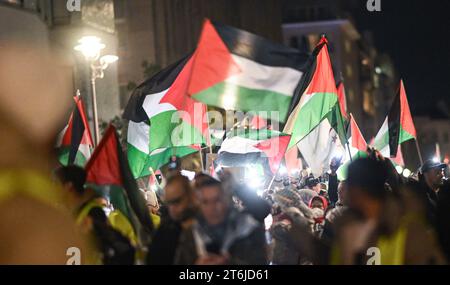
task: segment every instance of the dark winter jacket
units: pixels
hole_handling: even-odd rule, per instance
[[[265,232],[263,226],[250,215],[233,209],[228,215],[226,220],[222,226],[221,231],[223,235],[218,236],[216,231],[214,232],[201,218],[188,230],[183,231],[176,254],[175,260],[175,264],[186,265],[195,264],[195,262],[200,256],[208,253],[221,254],[228,253],[231,257],[230,264],[241,265],[260,265],[267,264],[267,251],[265,237]]]

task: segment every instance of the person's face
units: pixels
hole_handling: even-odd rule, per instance
[[[198,197],[200,206],[200,210],[207,223],[210,225],[218,225],[224,221],[229,208],[229,200],[227,196],[222,193],[221,189],[217,186],[207,186],[209,187],[204,187],[198,190]]]
[[[176,221],[181,221],[183,217],[185,212],[189,207],[192,203],[192,200],[183,188],[181,184],[176,181],[165,188],[165,195],[164,199],[166,204],[168,208],[169,214],[172,219]]]
[[[444,173],[444,169],[440,168],[434,168],[436,169],[431,169],[423,174],[427,183],[432,189],[435,189],[439,187],[443,184]]]
[[[311,208],[318,208],[324,210],[324,205],[322,201],[318,199],[314,199],[316,200],[313,200],[311,204]]]

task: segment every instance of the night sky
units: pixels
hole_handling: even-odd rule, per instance
[[[366,0],[361,0],[359,6],[355,6],[352,12],[360,31],[371,30],[374,34],[375,44],[379,51],[388,53],[393,60],[398,73],[404,80],[407,94],[413,115],[424,114],[436,114],[438,102],[443,101],[440,105],[448,110],[450,105],[450,0],[381,0],[381,12],[368,12],[366,8]]]

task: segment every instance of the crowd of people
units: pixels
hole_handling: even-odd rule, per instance
[[[62,167],[55,172],[63,184],[76,217],[77,225],[90,236],[97,253],[93,261],[102,264],[198,265],[265,265],[378,264],[446,264],[450,257],[450,184],[445,178],[446,164],[426,160],[419,171],[417,177],[405,178],[398,174],[390,160],[373,149],[368,149],[369,157],[353,161],[348,168],[348,177],[343,181],[338,181],[336,172],[340,164],[333,160],[327,177],[315,178],[310,175],[277,176],[273,184],[260,195],[249,186],[238,182],[229,171],[221,170],[216,178],[201,172],[191,181],[177,169],[173,169],[166,174],[164,187],[156,191],[145,189],[145,183],[139,184],[154,225],[152,236],[144,251],[138,248],[136,235],[131,227],[111,209],[107,200],[93,195],[84,186],[85,174],[83,169],[75,166]]]

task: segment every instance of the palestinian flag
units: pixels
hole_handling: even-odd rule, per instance
[[[287,146],[290,140],[290,136],[277,131],[265,129],[257,130],[249,130],[239,131],[235,134],[230,134],[222,143],[218,153],[217,162],[225,166],[242,166],[252,164],[261,164],[265,169],[267,176],[276,173],[283,157],[285,154]]]
[[[150,166],[155,170],[167,163],[172,155],[182,157],[198,150],[198,148],[193,148],[192,145],[204,145],[209,142],[209,137],[207,123],[205,119],[206,107],[203,103],[196,102],[187,95],[187,87],[191,73],[193,58],[189,55],[161,71],[151,78],[142,83],[133,93],[124,112],[124,118],[129,120],[127,139],[128,147],[128,158],[134,177],[142,177],[150,174],[149,170]]]
[[[337,172],[338,178],[341,181],[346,180],[347,176],[348,167],[351,162],[359,158],[367,157],[367,143],[362,134],[359,127],[356,122],[353,116],[350,113],[350,122],[349,127],[347,132],[348,140],[348,145],[342,148],[343,156],[343,163]],[[351,159],[349,155],[349,151],[351,155]]]
[[[108,188],[110,200],[115,209],[120,211],[125,216],[126,216],[133,226],[141,241],[146,241],[149,237],[153,229],[153,225],[144,198],[139,191],[135,180],[131,172],[120,144],[115,128],[110,124],[103,137],[86,166],[87,180],[87,185],[95,189],[102,188]]]
[[[356,158],[360,156],[359,152],[361,152],[366,153],[368,144],[367,143],[362,134],[359,127],[356,122],[353,116],[354,115],[350,115],[350,125],[347,133],[351,156]],[[348,156],[348,151],[344,154],[347,156],[347,160],[351,160]]]
[[[291,148],[286,151],[285,158],[286,167],[290,175],[291,174],[298,171],[299,171],[303,169],[302,161],[299,157],[299,152],[298,148]]]
[[[328,42],[324,36],[321,40],[313,53],[312,60],[308,72],[305,76],[298,93],[301,94],[301,98],[294,97],[291,111],[283,132],[285,133],[292,134],[291,140],[288,149],[295,145],[304,138],[328,116],[330,125],[340,126],[338,133],[344,134],[339,105],[336,86],[327,47]]]
[[[396,157],[397,155],[399,145],[404,142],[412,139],[416,139],[416,132],[410,111],[403,82],[404,81],[400,81],[400,86],[398,91],[391,106],[389,113],[382,126],[375,138],[374,147],[379,150],[382,155],[386,157]]]
[[[273,117],[270,111],[277,111],[279,115],[278,121],[284,122],[288,111],[292,96],[304,72],[308,56],[300,51],[276,44],[258,36],[238,29],[205,20],[201,34],[195,54],[195,59],[188,91],[192,98],[208,105],[214,106],[228,110],[251,111],[266,117]]]
[[[320,176],[324,173],[329,170],[330,162],[338,147],[341,146],[338,135],[326,118],[323,121],[299,142],[297,144],[298,149],[311,170],[312,174],[316,177]]]
[[[58,158],[60,163],[65,166],[73,164],[83,167],[89,158],[90,158],[93,147],[93,142],[90,131],[88,122],[85,113],[82,101],[80,96],[73,97],[75,103],[75,107],[69,119],[68,125],[65,128],[61,133],[57,145],[59,148],[59,153]]]
[[[337,89],[338,99],[342,116],[346,119],[350,118],[349,117],[347,111],[347,105],[345,89],[343,82],[340,82],[337,87]]]

